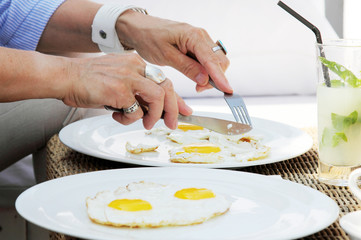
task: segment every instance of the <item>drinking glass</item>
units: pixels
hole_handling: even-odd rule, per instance
[[[321,44],[316,44],[317,52],[318,84],[317,91],[318,127],[318,150],[319,154],[318,171],[318,177],[320,181],[328,184],[340,186],[347,186],[350,172],[361,166],[361,60],[361,40],[357,40],[337,39],[338,40],[328,40]]]

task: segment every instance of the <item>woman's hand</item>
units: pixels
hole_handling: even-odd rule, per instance
[[[222,51],[213,52],[212,49],[216,45],[205,30],[183,23],[175,22],[145,15],[129,10],[118,18],[116,26],[119,39],[124,45],[134,48],[143,58],[152,63],[159,65],[167,65],[175,68],[197,83],[196,90],[201,91],[211,87],[208,83],[209,75],[214,80],[218,88],[223,91],[229,93],[233,91],[228,82],[224,74],[225,71],[229,65],[229,60]],[[188,56],[194,55],[198,61]]]
[[[121,113],[117,112],[113,113],[113,118],[117,121],[125,125],[131,124],[142,117],[145,129],[151,129],[159,119],[164,111],[164,122],[170,128],[174,129],[177,125],[178,107],[180,112],[186,115],[191,114],[191,109],[175,94],[171,81],[167,79],[158,85],[144,76],[144,72],[146,64],[140,56],[134,53],[128,53],[124,54],[115,54],[107,55],[95,58],[81,59],[74,59],[69,69],[71,84],[68,90],[62,99],[64,103],[71,106],[82,107],[100,108],[106,105],[119,109],[130,107],[137,100],[142,106],[147,106],[148,110],[146,115],[140,107],[134,113]]]

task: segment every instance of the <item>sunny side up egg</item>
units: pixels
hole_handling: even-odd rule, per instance
[[[169,150],[170,161],[176,163],[214,163],[221,162],[225,156],[220,147],[214,144],[208,143],[197,143],[195,144],[191,144],[173,148],[173,149]]]
[[[176,226],[199,224],[213,217],[224,214],[230,208],[231,204],[224,196],[214,193],[212,190],[204,188],[182,188],[172,185],[165,185],[147,182],[137,182],[119,188],[115,191],[106,191],[100,192],[93,198],[88,197],[86,201],[88,216],[93,222],[105,225],[136,228],[141,227],[153,227]]]

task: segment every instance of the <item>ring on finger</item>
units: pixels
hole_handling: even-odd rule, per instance
[[[215,52],[219,50],[222,50],[226,56],[227,52],[227,51],[224,45],[221,40],[219,40],[215,43],[218,45],[214,47],[213,46],[212,51]]]
[[[157,84],[159,84],[166,80],[166,77],[162,71],[158,68],[150,65],[146,65],[144,72],[144,76],[149,79],[156,83]]]
[[[138,110],[138,109],[140,106],[137,100],[129,107],[127,108],[122,108],[123,112],[126,114],[133,113]]]
[[[126,113],[132,113],[136,111],[139,107],[140,106],[138,102],[136,100],[135,103],[131,106],[128,108],[116,108],[106,105],[104,107],[106,110],[115,112]]]

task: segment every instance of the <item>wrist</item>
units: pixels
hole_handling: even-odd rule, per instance
[[[62,100],[72,86],[72,80],[76,71],[74,68],[75,64],[73,63],[74,59],[64,57],[54,56],[47,55],[38,53],[37,59],[36,70],[37,74],[36,74],[41,82],[41,87],[38,94],[42,98],[54,98]]]
[[[123,14],[119,16],[116,22],[115,27],[117,34],[118,37],[120,41],[123,45],[124,46],[130,49],[135,49],[136,47],[136,38],[137,37],[133,36],[137,34],[137,29],[135,29],[135,27],[133,23],[137,21],[138,15],[140,15],[140,13],[130,10],[128,10]]]

